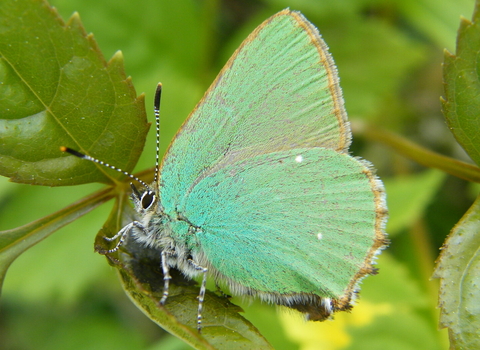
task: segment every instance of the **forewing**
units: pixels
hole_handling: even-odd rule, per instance
[[[178,208],[179,212],[201,230],[196,235],[199,245],[192,248],[196,251],[202,251],[210,264],[222,274],[240,285],[259,291],[282,294],[299,293],[311,293],[325,297],[340,298],[352,292],[359,279],[371,271],[371,264],[375,254],[385,243],[383,229],[386,211],[382,184],[372,172],[367,162],[324,148],[313,148],[282,151],[266,155],[260,155],[228,165],[201,180]]]
[[[261,154],[304,147],[325,147],[341,152],[346,152],[350,143],[350,130],[346,117],[335,66],[318,31],[300,13],[284,10],[264,22],[245,40],[226,65],[180,130],[165,157],[161,171],[162,203],[167,213],[172,213],[180,197],[188,194],[192,187],[204,177],[229,164]]]

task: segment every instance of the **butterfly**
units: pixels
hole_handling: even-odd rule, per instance
[[[129,174],[143,185],[140,190],[132,184],[132,198],[138,217],[107,240],[117,241],[116,246],[105,253],[115,252],[130,236],[144,246],[159,252],[164,278],[164,289],[160,304],[168,302],[170,268],[176,268],[189,278],[203,277],[199,295],[197,328],[201,330],[201,316],[208,275],[227,285],[233,294],[253,296],[267,302],[285,306],[303,312],[309,320],[325,320],[335,312],[350,309],[358,291],[358,284],[365,276],[376,273],[373,263],[376,256],[387,244],[385,229],[387,214],[384,188],[369,162],[349,155],[351,134],[335,64],[317,29],[298,12],[287,9],[272,16],[253,31],[235,52],[178,132],[159,166],[158,147],[159,111],[162,86],[158,86],[154,102],[157,125],[157,163],[154,182],[149,185]],[[63,147],[62,150],[121,171],[94,158]]]

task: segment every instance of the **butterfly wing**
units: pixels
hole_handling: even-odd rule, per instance
[[[164,159],[161,171],[161,197],[165,212],[172,214],[181,197],[187,194],[197,182],[217,169],[241,159],[247,159],[256,155],[302,147],[327,147],[345,153],[350,145],[351,135],[344,108],[335,66],[319,33],[300,13],[284,10],[264,22],[246,39],[228,62],[177,134]]]
[[[385,207],[382,183],[373,175],[368,163],[324,147],[280,151],[257,156],[228,165],[201,180],[189,194],[181,213],[202,230],[196,234],[198,244],[194,249],[205,259],[204,266],[212,266],[236,288],[246,287],[258,292],[273,293],[282,295],[311,294],[329,298],[349,300],[356,284],[364,275],[372,272],[371,263],[378,249],[384,245],[383,228],[385,217]]]
[[[347,308],[358,280],[372,271],[371,263],[376,253],[385,243],[383,229],[386,214],[383,187],[372,172],[368,163],[349,156],[348,151],[351,138],[335,67],[326,47],[317,30],[298,13],[285,10],[267,20],[251,34],[234,54],[180,130],[164,158],[160,175],[160,199],[162,212],[172,218],[184,218],[198,229],[195,233],[170,233],[178,245],[187,246],[197,264],[208,267],[220,277],[225,277],[235,292],[267,296],[266,300],[281,301],[278,296],[301,295],[335,299],[338,309]],[[299,310],[311,300],[306,297],[296,306]],[[328,316],[328,310],[319,314],[317,320]]]

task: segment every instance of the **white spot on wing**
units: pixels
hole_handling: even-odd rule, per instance
[[[295,161],[299,163],[301,163],[303,161],[303,157],[302,155],[298,155],[297,157],[296,155]]]
[[[318,233],[317,236],[317,237],[320,241],[323,237],[322,233]]]

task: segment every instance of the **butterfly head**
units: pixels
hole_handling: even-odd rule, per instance
[[[139,191],[133,183],[131,183],[132,192],[131,197],[134,204],[135,208],[138,213],[143,214],[151,213],[155,212],[158,205],[158,197],[156,191],[147,186],[143,191]]]

